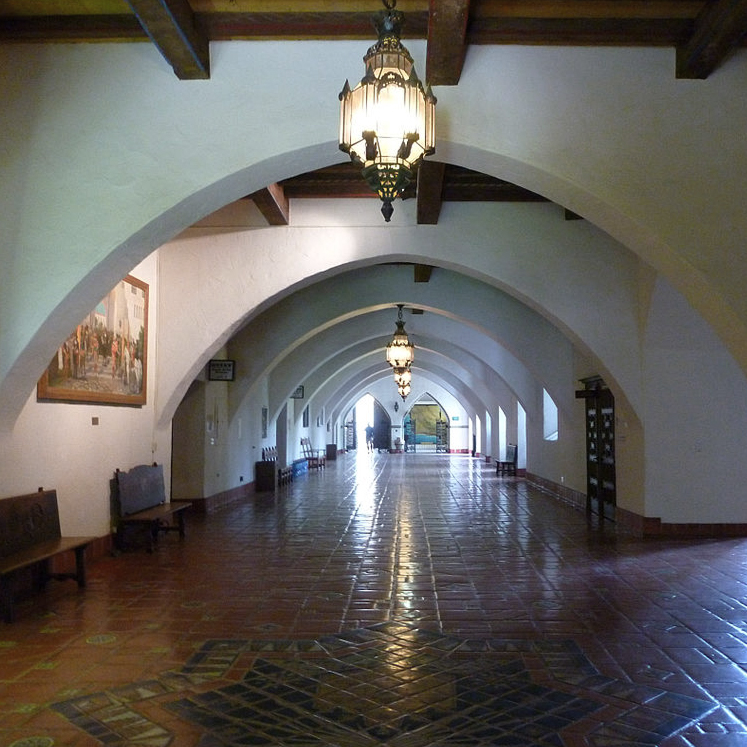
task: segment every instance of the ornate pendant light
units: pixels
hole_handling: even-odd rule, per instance
[[[394,369],[394,376],[395,382],[398,387],[410,386],[412,378],[411,368],[404,368],[402,369]]]
[[[404,327],[403,314],[403,305],[398,303],[398,315],[395,332],[386,349],[386,355],[387,361],[392,368],[400,396],[404,400],[410,392],[411,384],[411,366],[414,359],[414,345],[409,339]]]
[[[399,395],[405,400],[411,389],[411,379],[412,375],[409,366],[408,368],[398,369],[394,369],[394,377],[398,390]]]
[[[409,370],[414,359],[414,346],[409,339],[404,327],[403,314],[402,316],[403,305],[398,303],[398,317],[394,334],[391,341],[387,344],[386,353],[386,359],[390,366],[396,371],[399,369],[407,369]]]
[[[393,210],[392,202],[414,178],[418,164],[422,158],[435,152],[435,98],[429,86],[424,88],[415,71],[412,56],[399,40],[404,14],[395,10],[396,0],[382,0],[387,11],[380,11],[374,19],[379,39],[364,56],[365,75],[352,91],[347,80],[339,97],[341,101],[339,147],[350,155],[351,160],[361,165],[364,178],[373,191],[377,192],[383,203],[382,212],[386,221],[390,221]]]

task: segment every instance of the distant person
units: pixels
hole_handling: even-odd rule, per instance
[[[373,452],[374,448],[374,429],[370,424],[365,428],[367,448],[368,452]]]

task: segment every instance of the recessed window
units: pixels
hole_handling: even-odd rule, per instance
[[[543,431],[544,439],[550,441],[558,441],[558,408],[547,391],[543,389]]]

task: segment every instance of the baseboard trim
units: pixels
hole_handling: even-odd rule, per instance
[[[723,538],[747,536],[747,523],[674,523],[664,522],[658,517],[646,517],[623,508],[615,507],[615,522],[619,528],[639,537],[682,539],[691,538]],[[529,483],[578,510],[586,511],[586,494],[569,488],[532,473],[527,473],[526,478]]]

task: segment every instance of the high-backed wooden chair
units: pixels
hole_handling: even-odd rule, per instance
[[[307,461],[309,469],[325,467],[326,462],[326,451],[322,450],[315,450],[311,444],[309,437],[301,438],[301,445],[303,456]]]

